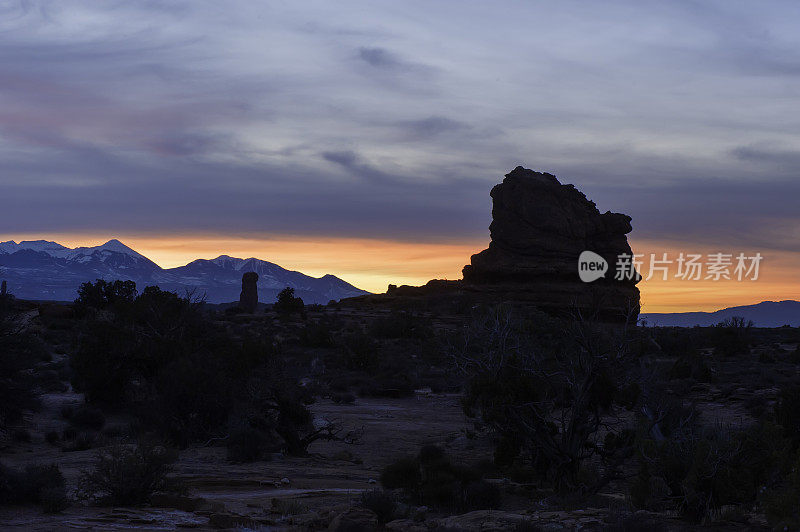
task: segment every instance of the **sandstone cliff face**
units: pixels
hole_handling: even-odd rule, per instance
[[[489,248],[472,256],[471,263],[463,268],[464,288],[473,291],[493,293],[501,298],[529,302],[545,309],[558,310],[576,309],[586,312],[599,311],[605,318],[617,320],[630,309],[638,309],[639,295],[635,280],[616,281],[614,275],[618,255],[632,253],[626,235],[632,230],[630,217],[616,213],[600,213],[595,205],[572,185],[563,185],[552,175],[517,167],[492,189],[493,208],[490,228],[491,240]],[[578,256],[586,249],[603,256],[610,267],[604,278],[588,284],[583,282],[578,277]]]

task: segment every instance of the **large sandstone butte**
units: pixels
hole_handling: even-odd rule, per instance
[[[562,185],[553,175],[517,167],[490,191],[493,202],[490,245],[487,249],[472,256],[471,263],[463,268],[463,281],[431,281],[423,287],[391,286],[386,296],[435,298],[456,294],[478,301],[515,303],[533,306],[550,313],[562,315],[579,313],[605,321],[613,322],[636,321],[639,307],[639,292],[635,285],[638,279],[615,280],[617,260],[620,255],[632,253],[626,235],[632,230],[630,217],[616,213],[600,213],[594,204],[572,185]],[[593,251],[607,260],[608,268],[605,277],[590,283],[581,282],[578,273],[578,257],[584,251]]]
[[[599,312],[606,319],[621,320],[632,311],[634,320],[639,307],[639,294],[635,279],[615,280],[615,269],[619,255],[632,253],[626,236],[632,229],[630,216],[610,212],[600,213],[596,206],[571,184],[562,185],[552,174],[538,172],[518,166],[490,191],[493,202],[490,246],[471,257],[471,263],[463,268],[463,283],[466,289],[506,294],[505,298],[530,302],[546,310],[580,310],[584,312]],[[610,267],[604,278],[588,284],[578,278],[578,256],[586,249],[603,256]]]

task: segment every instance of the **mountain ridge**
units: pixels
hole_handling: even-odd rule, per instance
[[[56,242],[41,240],[16,242],[12,240],[0,243],[0,278],[8,280],[9,291],[24,299],[69,301],[76,297],[77,289],[82,282],[104,279],[109,280],[118,279],[135,281],[140,290],[149,285],[158,285],[163,289],[175,291],[198,290],[212,303],[224,303],[238,300],[241,283],[241,274],[247,271],[254,271],[259,274],[259,301],[268,303],[274,301],[278,292],[287,286],[294,288],[297,295],[309,303],[322,303],[368,293],[331,274],[326,274],[318,278],[284,268],[274,263],[252,257],[245,259],[223,255],[210,259],[196,259],[182,266],[165,269],[115,238],[100,245],[69,248]]]
[[[764,301],[755,304],[730,307],[711,312],[652,313],[640,313],[640,321],[653,326],[674,326],[678,327],[711,326],[733,316],[740,316],[752,321],[756,327],[779,327],[785,325],[800,327],[800,301],[792,300],[783,300],[781,301]]]

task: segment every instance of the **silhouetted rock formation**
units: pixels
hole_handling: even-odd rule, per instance
[[[493,187],[490,194],[493,200],[492,221],[490,226],[491,242],[488,249],[472,256],[471,263],[463,268],[464,280],[471,283],[486,283],[516,281],[523,282],[534,282],[544,279],[563,279],[577,281],[577,260],[582,251],[591,250],[604,257],[613,269],[618,255],[632,252],[625,235],[631,231],[631,218],[623,214],[607,212],[602,215],[593,203],[572,185],[561,185],[554,175],[516,167],[501,183]]]
[[[258,302],[257,283],[259,277],[257,273],[253,272],[247,272],[242,275],[242,290],[241,290],[239,306],[243,311],[250,313],[254,313],[257,307]]]
[[[607,319],[621,319],[623,314],[632,308],[638,312],[639,292],[635,285],[638,279],[615,280],[615,269],[619,255],[632,253],[625,234],[632,230],[630,216],[610,212],[600,213],[595,205],[571,184],[563,185],[553,175],[517,167],[489,193],[493,199],[492,222],[490,226],[491,242],[487,249],[471,257],[471,264],[463,268],[464,284],[478,286],[491,292],[507,292],[514,298],[533,302],[545,309],[574,309],[591,312],[598,309]],[[606,259],[609,268],[604,278],[591,283],[583,283],[578,277],[578,256],[585,250],[593,251]]]
[[[398,297],[441,297],[454,294],[480,301],[509,302],[530,305],[555,314],[563,314],[576,311],[607,321],[621,322],[627,318],[636,319],[639,305],[638,279],[615,280],[618,256],[632,253],[625,234],[631,231],[631,218],[626,215],[608,212],[601,214],[593,203],[572,185],[562,185],[553,175],[517,167],[491,190],[493,220],[490,227],[491,243],[487,249],[472,256],[470,264],[463,268],[463,281],[431,281],[423,287],[391,287],[386,295]],[[578,258],[583,251],[591,251],[603,257],[609,265],[605,277],[590,283],[581,282],[578,273]]]

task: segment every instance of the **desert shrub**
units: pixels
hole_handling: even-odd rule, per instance
[[[41,504],[44,510],[49,513],[59,512],[68,506],[68,501],[66,493],[66,482],[60,470],[56,464],[40,465],[26,466],[23,483],[20,487],[23,497],[29,501]]]
[[[94,446],[96,439],[95,433],[83,431],[85,432],[75,433],[75,437],[67,437],[66,433],[64,437],[65,443],[62,447],[63,452],[72,452],[85,451],[90,449]]]
[[[758,353],[758,359],[759,363],[765,364],[774,363],[776,362],[776,352],[769,352],[761,349]]]
[[[227,455],[227,459],[232,462],[253,462],[261,460],[268,456],[267,451],[270,440],[267,434],[260,430],[250,427],[239,427],[232,431],[226,443]]]
[[[30,443],[32,439],[31,433],[27,429],[21,428],[17,428],[12,431],[11,436],[12,440],[16,442],[23,443]]]
[[[101,430],[101,434],[103,438],[109,439],[114,438],[126,438],[129,434],[129,427],[125,425],[109,425],[111,426],[106,426]]]
[[[53,445],[57,444],[60,440],[60,437],[57,431],[48,431],[45,435],[45,441],[50,444]]]
[[[522,439],[509,434],[500,434],[494,443],[493,461],[496,466],[503,467],[508,467],[514,464],[522,450]]]
[[[800,344],[798,344],[796,348],[790,353],[789,358],[790,362],[796,364],[800,363]]]
[[[394,519],[397,512],[397,503],[392,493],[384,490],[376,489],[362,492],[359,501],[360,505],[370,510],[375,513],[380,524],[384,524]]]
[[[21,329],[19,322],[19,313],[13,304],[13,300],[7,297],[0,299],[0,429],[21,422],[26,411],[38,409],[39,402],[34,390],[35,384],[31,369],[39,362],[47,360],[50,355],[40,338]]]
[[[89,405],[81,405],[81,406],[73,410],[68,418],[71,423],[79,427],[96,430],[100,430],[105,424],[105,417],[103,413],[99,408]]]
[[[236,402],[234,408],[237,422],[245,426],[254,428],[270,435],[273,450],[281,450],[290,455],[306,455],[308,446],[319,439],[352,442],[356,436],[354,432],[344,432],[339,424],[330,422],[315,427],[313,417],[307,405],[313,402],[314,398],[310,389],[300,386],[285,373],[281,363],[275,359],[273,363],[253,370],[251,376],[240,384],[235,398]]]
[[[659,327],[651,329],[646,329],[652,333],[652,338],[656,345],[665,355],[673,357],[681,357],[693,353],[699,348],[706,347],[701,329],[697,328],[665,327]]]
[[[410,492],[414,491],[420,483],[422,478],[419,462],[416,458],[402,458],[384,467],[380,477],[380,481],[383,486],[389,489],[401,489]]]
[[[66,492],[66,482],[60,470],[56,464],[47,465],[30,465],[20,471],[14,470],[0,465],[0,504],[40,504],[45,512],[54,513],[61,511],[68,506],[68,500]]]
[[[106,404],[120,404],[126,401],[130,384],[135,374],[134,362],[142,359],[139,355],[141,341],[131,329],[118,324],[102,321],[85,324],[85,330],[81,332],[79,346],[69,359],[72,370],[72,385],[75,390],[84,393],[87,401]]]
[[[233,402],[234,387],[220,360],[212,356],[193,355],[189,357],[179,358],[165,365],[154,378],[155,395],[142,410],[140,416],[146,424],[155,428],[171,441],[183,448],[193,442],[222,436],[227,425],[228,418]]]
[[[621,408],[631,409],[638,397],[627,390],[635,376],[628,375],[624,337],[617,337],[618,332],[594,323],[578,320],[556,324],[546,318],[523,321],[515,318],[509,309],[500,307],[476,317],[452,349],[455,360],[467,377],[463,401],[464,412],[471,417],[477,417],[497,435],[496,441],[502,446],[495,455],[499,464],[531,467],[560,491],[577,494],[587,494],[596,491],[611,478],[629,449],[622,448],[604,449],[593,442],[603,426],[603,417]],[[588,482],[583,472],[583,463],[594,456],[604,462],[607,473]],[[620,424],[611,431],[624,430]]]
[[[429,321],[417,316],[410,312],[401,311],[393,313],[389,316],[377,318],[370,324],[369,331],[372,336],[380,338],[389,338],[424,339],[433,336],[433,330]]]
[[[446,348],[442,345],[440,337],[435,335],[421,340],[415,340],[411,343],[407,345],[408,351],[417,358],[426,364],[429,368],[435,366],[441,366],[445,367],[449,366],[450,361],[449,354]],[[444,374],[439,375],[444,376]]]
[[[380,478],[382,485],[389,489],[400,489],[407,498],[416,503],[436,508],[457,511],[467,511],[496,508],[501,503],[501,493],[497,487],[483,480],[480,469],[453,465],[441,449],[433,446],[427,446],[422,448],[417,457],[400,459],[384,468]]]
[[[50,369],[42,370],[37,376],[38,384],[44,393],[63,393],[68,390],[68,386],[62,381],[58,371]]]
[[[273,498],[271,506],[272,511],[281,515],[282,516],[289,516],[302,514],[308,512],[308,507],[304,505],[301,501],[294,499],[286,500]]]
[[[140,505],[147,502],[155,491],[170,491],[176,487],[168,481],[167,476],[177,455],[163,447],[142,442],[134,447],[118,445],[105,449],[98,453],[93,470],[84,473],[78,487],[78,495],[80,499],[117,505]]]
[[[85,320],[78,338],[78,346],[71,358],[73,389],[84,393],[89,405],[111,405],[135,413],[137,426],[144,431],[154,430],[163,438],[180,447],[224,437],[234,419],[246,418],[246,425],[268,434],[272,441],[283,440],[283,448],[299,454],[315,439],[332,434],[312,428],[310,414],[305,406],[310,396],[295,380],[285,375],[278,345],[268,336],[239,334],[210,321],[201,311],[201,302],[150,286],[126,305],[110,307],[101,317]]]
[[[287,316],[298,313],[304,316],[305,312],[305,307],[302,298],[296,297],[294,295],[294,288],[290,287],[286,287],[278,294],[276,302],[273,307],[278,314],[282,316]]]
[[[35,410],[39,408],[39,400],[33,390],[29,380],[26,376],[15,374],[4,373],[0,367],[0,429],[4,429],[10,425],[21,422],[26,411]]]
[[[686,379],[690,378],[699,382],[710,382],[712,378],[711,370],[699,352],[695,349],[686,351],[684,355],[679,356],[669,371],[668,376],[671,379]]]
[[[741,317],[731,317],[714,326],[711,330],[711,339],[715,354],[720,354],[724,356],[731,356],[749,353],[750,345],[752,334],[753,322]]]
[[[434,445],[426,445],[421,447],[418,453],[418,459],[422,465],[445,461],[447,460],[446,454],[441,447]]]
[[[502,501],[501,492],[497,486],[482,479],[474,480],[466,484],[463,489],[463,508],[470,510],[475,509],[498,508]]]
[[[767,490],[763,497],[763,508],[770,524],[774,530],[800,530],[800,506],[798,502],[800,498],[800,453],[797,453],[793,462],[789,465],[787,473],[781,480]]]
[[[48,487],[42,489],[39,496],[39,501],[45,513],[58,513],[67,508],[70,503],[66,491],[63,487]]]
[[[785,387],[780,390],[775,407],[775,419],[777,423],[783,427],[785,435],[790,439],[794,448],[800,447],[800,386],[795,385]]]
[[[346,333],[341,336],[338,342],[340,349],[340,360],[343,367],[353,370],[363,370],[370,371],[377,367],[378,363],[378,359],[376,355],[377,347],[376,343],[372,337],[362,331]]]
[[[785,463],[787,447],[778,427],[771,425],[757,425],[744,430],[708,429],[691,429],[681,434],[659,441],[648,438],[641,440],[639,448],[639,472],[631,488],[631,501],[636,507],[656,509],[675,508],[692,521],[699,522],[713,511],[729,505],[750,505],[756,501],[761,487],[772,482]]]
[[[234,316],[242,312],[241,308],[237,305],[232,305],[234,306],[226,307],[223,313],[226,316],[231,317],[229,316]]]
[[[328,324],[320,320],[308,323],[299,331],[298,335],[300,343],[306,347],[325,348],[331,348],[335,346],[332,330]]]

